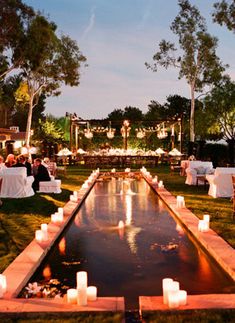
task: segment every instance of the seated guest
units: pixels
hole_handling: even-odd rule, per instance
[[[16,164],[15,156],[13,154],[9,154],[6,159],[5,164],[6,167],[11,167],[15,164]]]
[[[35,192],[39,190],[39,182],[44,181],[50,181],[51,179],[49,173],[47,169],[43,164],[42,166],[42,162],[40,158],[36,158],[34,161],[33,171],[34,177],[34,181],[32,185],[32,186]]]
[[[32,175],[31,164],[27,161],[25,156],[21,155],[20,155],[18,156],[17,156],[16,160],[16,164],[15,164],[11,167],[25,167],[27,171],[27,176],[31,176]]]
[[[3,156],[0,155],[0,170],[3,170],[1,169],[6,168],[6,165],[5,165]]]

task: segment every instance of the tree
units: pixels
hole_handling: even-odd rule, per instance
[[[9,72],[18,67],[22,59],[23,50],[24,46],[24,39],[25,29],[27,29],[28,21],[30,18],[34,16],[34,12],[32,8],[24,4],[23,4],[21,0],[1,0],[0,5],[0,79],[6,76]]]
[[[165,68],[174,67],[179,68],[179,79],[184,77],[189,85],[191,96],[190,121],[190,151],[195,140],[195,92],[201,92],[206,85],[210,85],[216,83],[221,77],[221,75],[225,68],[221,63],[216,54],[217,40],[216,38],[211,36],[207,31],[206,24],[197,7],[191,5],[188,0],[179,0],[179,4],[180,10],[170,27],[174,34],[178,35],[179,43],[179,47],[183,55],[176,56],[177,49],[174,43],[164,40],[161,41],[159,45],[159,51],[152,57],[155,62],[152,66],[146,63],[147,68],[151,68],[155,73],[160,65]]]
[[[233,0],[229,1],[221,0],[223,1],[217,2],[214,5],[215,10],[213,13],[214,22],[216,22],[220,24],[222,26],[223,24],[226,25],[229,30],[234,31],[235,31],[235,4]]]
[[[81,53],[75,41],[64,35],[60,38],[56,36],[56,26],[53,22],[49,22],[46,18],[38,14],[31,21],[25,36],[24,59],[20,64],[20,68],[22,69],[24,79],[27,83],[28,93],[28,114],[25,143],[29,146],[30,138],[30,134],[33,111],[34,108],[37,104],[41,94],[50,95],[60,95],[59,89],[62,84],[73,86],[78,86],[80,79],[80,70],[81,64],[85,62],[86,58]]]
[[[124,118],[124,111],[120,109],[115,109],[109,114],[108,115],[108,120],[114,121],[119,120],[123,120]]]
[[[129,107],[125,107],[124,112],[124,119],[126,119],[132,121],[138,121],[143,120],[143,114],[141,110],[139,108],[128,106]]]
[[[230,157],[230,163],[234,165],[235,151],[234,153],[235,141],[235,82],[232,82],[228,77],[225,81],[213,89],[210,94],[205,97],[204,102],[206,108],[207,114],[214,120],[213,125],[209,128],[209,132],[216,134],[219,136],[222,134],[222,137],[227,141],[229,145]]]

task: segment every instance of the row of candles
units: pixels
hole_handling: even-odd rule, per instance
[[[96,178],[98,177],[99,173],[99,168],[95,170],[94,170],[90,176],[88,178],[82,185],[81,190],[88,189],[89,187]],[[77,202],[78,198],[78,191],[74,191],[72,196],[71,194],[70,197],[70,201]]]
[[[39,242],[47,241],[48,239],[48,226],[46,223],[42,223],[41,225],[41,229],[35,231],[35,239]],[[59,207],[58,210],[58,211],[51,215],[51,223],[55,224],[59,224],[63,223],[64,219],[64,212],[63,208]],[[82,186],[82,189],[84,189],[88,188],[91,183],[98,177],[99,173],[99,169],[97,169],[92,172],[92,173]],[[77,202],[78,198],[78,191],[74,191],[73,193],[74,194],[70,196],[70,200]]]
[[[158,187],[159,188],[164,187],[163,183],[162,181],[158,181],[158,177],[156,175],[153,179],[152,176],[147,170],[144,166],[140,169],[140,170],[143,175],[151,181],[153,185],[157,185]],[[202,232],[206,232],[209,230],[210,216],[207,214],[206,213],[203,217],[203,219],[198,221],[198,231]],[[176,199],[176,206],[177,208],[181,208],[185,207],[185,201],[183,196],[177,196]]]
[[[169,278],[165,278],[162,280],[163,298],[163,303],[169,307],[171,309],[177,308],[182,305],[186,305],[187,303],[187,292],[184,290],[180,290],[180,285],[178,281],[174,281],[173,279]]]
[[[140,171],[144,177],[145,177],[150,181],[151,181],[154,186],[160,188],[164,188],[164,185],[162,180],[158,181],[158,176],[155,175],[153,178],[151,174],[144,166],[140,169]]]
[[[88,279],[87,272],[83,271],[79,271],[78,273],[77,271],[76,278],[77,288],[72,288],[67,290],[67,302],[70,304],[77,304],[81,306],[86,306],[88,301],[96,301],[97,299],[97,287],[95,286],[87,286]]]

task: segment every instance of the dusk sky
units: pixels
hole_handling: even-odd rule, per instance
[[[87,119],[94,118],[98,119],[105,118],[115,109],[123,109],[127,106],[137,107],[146,113],[151,100],[155,100],[161,103],[165,102],[168,95],[178,94],[189,98],[189,87],[185,80],[178,80],[178,69],[161,69],[156,74],[144,67],[145,62],[152,63],[152,57],[157,50],[159,42],[163,39],[174,41],[177,43],[177,39],[170,29],[170,25],[179,11],[178,0],[22,0],[27,4],[32,6],[35,10],[39,10],[57,24],[58,35],[65,34],[76,40],[82,53],[87,57],[88,67],[82,69],[81,82],[80,87],[63,87],[61,97],[47,98],[46,112],[58,117],[64,116],[66,112],[76,112],[78,116]],[[235,35],[226,28],[212,23],[211,13],[216,0],[191,0],[192,4],[196,5],[207,21],[208,31],[219,39],[219,44],[217,54],[223,62],[230,65],[227,72],[235,81],[235,65],[234,61],[235,45]]]

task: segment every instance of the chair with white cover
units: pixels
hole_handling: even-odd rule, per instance
[[[32,184],[34,180],[34,176],[27,176],[27,171],[26,167],[13,167],[9,168],[2,169],[0,176],[1,180],[2,178],[2,183],[1,188],[0,197],[5,198],[22,198],[32,196],[34,195],[34,191],[32,187]]]
[[[206,175],[206,179],[207,179],[210,185],[209,189],[208,194],[209,195],[215,198],[220,197],[230,197],[230,199],[233,195],[233,188],[232,175],[235,175],[235,168],[231,167],[216,167],[214,175]]]
[[[200,185],[204,184],[204,181],[199,180],[204,176],[205,178],[207,174],[213,174],[214,172],[213,166],[212,162],[208,161],[201,161],[197,160],[195,161],[189,161],[188,166],[186,169],[186,175],[187,175],[185,183],[189,185]],[[198,181],[197,179],[198,176]]]
[[[57,179],[54,179],[54,176],[49,176],[51,177],[51,181],[43,181],[39,182],[39,189],[38,193],[54,193],[58,194],[62,192],[61,189],[61,180]]]

